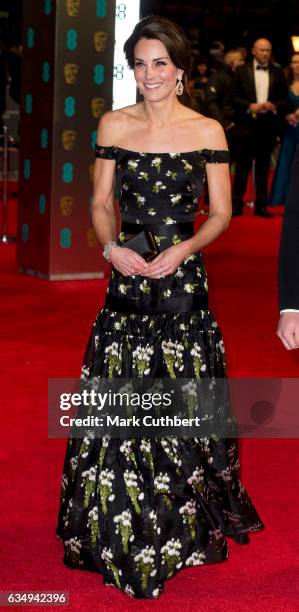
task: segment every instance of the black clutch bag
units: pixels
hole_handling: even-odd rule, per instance
[[[159,248],[156,241],[153,233],[148,230],[142,231],[125,242],[123,246],[131,249],[136,252],[143,257],[146,261],[150,261],[154,259],[159,253]]]

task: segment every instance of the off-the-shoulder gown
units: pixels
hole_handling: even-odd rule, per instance
[[[86,436],[85,439],[68,439],[64,464],[57,532],[64,544],[64,563],[70,567],[95,571],[103,575],[105,584],[113,584],[128,594],[138,598],[158,597],[162,593],[165,580],[184,568],[220,562],[228,558],[228,536],[243,544],[249,540],[248,533],[260,530],[264,525],[240,480],[238,438],[207,438],[121,439]],[[160,279],[153,279],[137,275],[125,278],[113,267],[108,286],[105,304],[96,317],[83,361],[82,377],[118,377],[189,378],[226,376],[224,347],[221,332],[208,305],[207,279],[201,253],[197,252],[185,259],[173,274]],[[123,225],[118,239],[120,244],[144,227],[152,229],[161,251],[191,236],[193,232],[193,223],[206,177],[206,164],[228,163],[228,151],[203,149],[179,153],[149,153],[96,145],[96,157],[115,161],[120,191],[119,202]]]

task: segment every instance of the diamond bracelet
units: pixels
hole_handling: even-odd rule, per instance
[[[118,245],[116,241],[110,241],[104,246],[103,253],[103,257],[106,259],[104,260],[110,261],[110,254],[113,247]]]

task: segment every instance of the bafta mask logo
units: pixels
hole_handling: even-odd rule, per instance
[[[66,63],[64,66],[64,78],[66,83],[70,85],[72,85],[76,83],[78,74],[78,65],[73,63]]]
[[[104,112],[105,102],[106,101],[102,98],[93,98],[91,101],[91,109],[93,117],[98,118],[100,118]]]
[[[98,243],[94,229],[92,227],[87,230],[87,243],[90,248],[94,248],[99,245],[98,244]]]
[[[70,216],[72,213],[74,202],[74,198],[70,196],[62,196],[60,200],[60,206],[61,214],[64,216]]]
[[[62,134],[62,142],[64,150],[68,151],[72,151],[73,150],[75,146],[77,133],[75,131],[71,130],[64,130]]]
[[[76,17],[79,15],[80,7],[80,0],[66,0],[66,4],[67,12],[68,16],[72,17]]]
[[[108,36],[106,32],[102,31],[97,31],[95,32],[94,33],[94,47],[97,52],[101,52],[105,50]]]

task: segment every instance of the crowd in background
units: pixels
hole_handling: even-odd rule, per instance
[[[235,176],[233,188],[233,215],[241,215],[243,211],[243,199],[246,188],[248,175],[254,162],[256,191],[255,214],[268,218],[272,216],[267,209],[267,204],[276,205],[285,203],[296,147],[299,142],[299,53],[295,53],[291,56],[289,66],[284,69],[272,59],[272,46],[270,40],[259,38],[252,44],[251,57],[247,59],[247,50],[242,47],[225,50],[221,42],[217,41],[211,50],[209,59],[195,54],[193,71],[186,87],[191,97],[191,106],[200,112],[219,121],[225,130],[231,155],[231,161],[235,166]],[[268,189],[270,160],[273,149],[277,142],[281,142],[280,152],[270,194]]]

